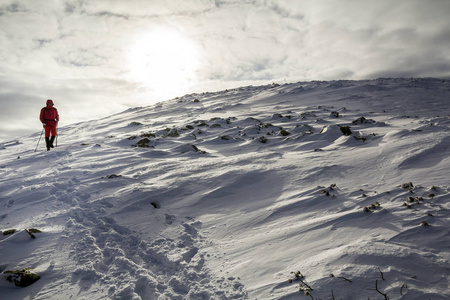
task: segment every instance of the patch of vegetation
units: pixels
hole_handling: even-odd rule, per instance
[[[431,189],[429,190],[434,192],[430,192],[428,195],[429,198],[433,198],[437,195],[434,193],[438,192],[438,188],[437,186],[433,186],[430,188]]]
[[[208,152],[199,149],[198,147],[194,145],[189,145],[195,150],[193,151],[200,153],[205,154]]]
[[[37,233],[41,233],[41,231],[37,229],[33,228],[29,229],[25,229],[25,231],[29,234],[32,239],[35,239],[36,238],[34,234]]]
[[[133,146],[137,147],[141,147],[145,148],[149,147],[150,140],[146,137],[147,138],[144,138],[140,140],[134,145]]]
[[[362,117],[357,119],[353,121],[352,120],[352,124],[356,125],[359,124],[373,124],[377,122],[371,119],[367,119],[364,117]]]
[[[110,174],[112,175],[109,175],[106,177],[110,179],[122,177],[122,175]]]
[[[9,270],[2,272],[5,274],[11,274],[6,277],[6,279],[10,282],[14,283],[16,286],[21,287],[26,287],[34,283],[40,279],[40,276],[36,274],[31,272],[32,269],[24,269],[20,270]]]
[[[10,235],[15,233],[18,231],[15,229],[8,229],[10,230],[3,231],[2,234],[5,235]]]
[[[130,123],[130,125],[135,126],[139,126],[144,125],[142,123],[135,121],[134,121]]]
[[[273,127],[275,126],[270,123],[260,123],[259,126],[259,128],[268,128]]]
[[[327,195],[325,196],[330,196],[330,192],[324,189],[325,190],[321,190],[321,193]]]
[[[267,143],[268,141],[268,139],[266,137],[262,136],[259,138],[259,141],[262,143]]]
[[[286,130],[284,130],[284,129],[280,131],[280,133],[282,136],[286,136],[290,135],[290,132]]]
[[[179,131],[175,128],[172,128],[168,133],[163,135],[163,137],[178,137],[181,135],[177,132]]]
[[[141,134],[140,137],[147,137],[145,138],[151,137],[156,138],[156,135],[152,133],[143,133],[145,134]]]
[[[376,203],[373,203],[368,206],[364,207],[363,211],[366,212],[373,212],[375,210],[380,208],[381,206],[379,202],[374,202]]]
[[[343,134],[343,135],[348,136],[352,134],[352,131],[351,131],[349,126],[340,126],[340,129]]]
[[[403,206],[406,206],[408,208],[412,208],[413,206],[422,203],[419,201],[423,201],[423,198],[421,197],[413,197],[409,196],[405,202],[404,201]]]
[[[352,136],[358,141],[360,141],[361,140],[365,142],[367,139],[367,137],[361,136]]]
[[[300,114],[301,119],[303,119],[309,117],[315,117],[317,116],[313,113],[309,112],[305,112]]]
[[[406,189],[412,190],[414,187],[413,183],[411,182],[407,183],[403,183],[401,186],[401,188]]]
[[[334,190],[337,190],[338,188],[336,184],[332,184],[327,188],[326,188],[322,186],[319,187],[323,189],[320,192],[326,196],[330,196],[331,195],[330,192]],[[335,195],[332,196],[335,197]]]
[[[226,119],[226,123],[229,124],[231,124],[231,122],[237,120],[237,118],[235,117],[230,117]]]
[[[288,280],[289,283],[298,282],[299,282],[299,292],[303,292],[305,296],[309,296],[314,300],[313,296],[311,295],[311,291],[313,291],[312,287],[306,283],[304,279],[304,275],[299,271],[295,271],[297,272],[291,272],[291,275],[292,273],[294,277]]]
[[[207,126],[209,125],[203,120],[198,120],[193,122],[197,124],[196,125],[200,127]]]
[[[279,119],[283,118],[283,115],[282,114],[276,113],[277,114],[273,114],[272,118],[275,119]]]
[[[422,221],[420,224],[420,226],[428,227],[431,226],[427,221]]]

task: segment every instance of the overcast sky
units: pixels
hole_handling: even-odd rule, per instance
[[[0,142],[42,130],[37,115],[47,99],[52,98],[61,115],[60,126],[106,116],[131,107],[147,105],[193,92],[213,91],[247,85],[317,80],[352,79],[369,79],[381,77],[429,77],[450,78],[450,0],[444,0],[240,0],[0,0],[0,99],[1,103]]]

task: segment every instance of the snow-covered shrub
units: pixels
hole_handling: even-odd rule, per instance
[[[290,132],[286,130],[282,129],[280,132],[280,135],[285,136],[291,135],[290,134]]]
[[[179,134],[177,129],[175,128],[171,128],[169,132],[163,135],[163,137],[177,137],[181,134]]]
[[[356,139],[354,140],[361,141],[359,140],[366,141],[367,139],[367,137],[361,136],[352,136]]]
[[[411,182],[407,183],[403,183],[401,186],[401,188],[406,189],[413,189],[414,187],[413,183]]]
[[[406,206],[408,208],[412,208],[413,206],[422,203],[419,201],[423,201],[423,198],[421,197],[408,197],[406,201],[403,204],[403,206]]]
[[[25,231],[29,234],[32,239],[35,239],[36,238],[34,234],[36,233],[40,233],[43,232],[39,230],[34,228],[29,228],[31,229],[25,229]]]
[[[339,116],[339,112],[333,111],[332,111],[329,116],[331,117],[338,118],[339,118],[340,114]]]
[[[352,124],[356,125],[359,124],[372,124],[376,123],[376,121],[372,119],[366,119],[365,117],[361,117],[357,119],[353,121],[352,120]]]
[[[145,148],[149,147],[150,140],[146,137],[147,138],[144,138],[140,140],[134,145],[133,146],[137,147],[141,147]]]
[[[273,113],[272,119],[282,119],[283,117],[284,116],[278,113],[274,114]]]
[[[363,211],[366,212],[372,212],[372,211],[377,209],[381,207],[380,203],[378,202],[374,202],[376,203],[373,203],[368,206],[364,207]]]
[[[348,136],[352,134],[352,132],[349,126],[340,126],[340,129],[343,134],[343,135]]]
[[[208,126],[209,125],[205,122],[207,121],[202,120],[198,120],[193,122],[197,124],[196,125],[200,127],[204,126]]]
[[[143,133],[145,134],[141,134],[140,137],[148,137],[146,138],[151,137],[156,138],[156,135],[152,133]]]
[[[2,232],[2,235],[8,235],[16,233],[18,231],[15,229],[8,229],[10,230],[6,230]]]
[[[177,147],[176,148],[177,151],[181,153],[195,152],[203,154],[205,154],[208,152],[199,149],[198,147],[192,144],[184,144]]]
[[[3,274],[9,274],[6,276],[6,280],[13,283],[18,287],[26,287],[34,283],[40,279],[40,276],[30,271],[32,269],[23,269],[21,270],[8,270],[3,272]]]

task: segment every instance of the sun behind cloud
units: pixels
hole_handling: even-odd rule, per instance
[[[128,54],[128,63],[130,79],[142,85],[154,95],[165,98],[182,95],[183,93],[187,92],[189,87],[195,83],[195,74],[198,64],[198,53],[195,45],[193,41],[174,30],[164,29],[158,29],[141,34],[136,38],[134,43],[130,46]]]

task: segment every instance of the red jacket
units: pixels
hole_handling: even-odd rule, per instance
[[[53,105],[53,101],[49,99],[48,101],[47,99],[47,106],[42,108],[40,114],[40,122],[45,123],[49,126],[56,126],[59,120],[59,115],[57,110]]]

